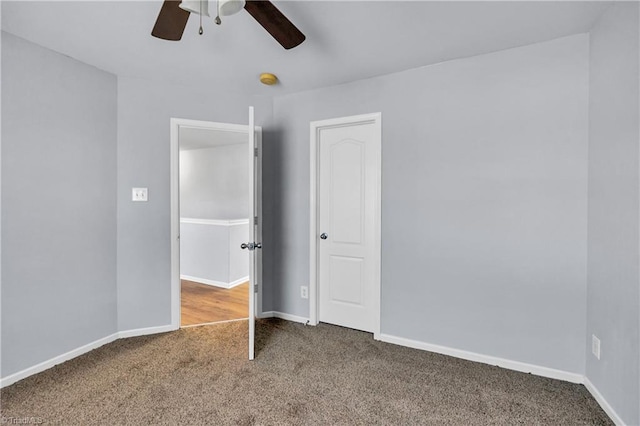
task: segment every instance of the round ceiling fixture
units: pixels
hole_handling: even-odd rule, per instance
[[[262,73],[260,76],[260,82],[266,85],[272,85],[276,84],[278,80],[276,75],[275,75],[271,73]]]
[[[219,0],[219,14],[223,16],[229,16],[236,13],[240,12],[244,8],[246,3],[245,0]]]

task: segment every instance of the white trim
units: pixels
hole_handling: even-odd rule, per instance
[[[234,319],[228,320],[218,321],[203,323],[188,325],[183,326],[180,328],[191,328],[195,327],[213,325],[227,323],[243,321],[247,321],[249,317],[245,317],[245,318]]]
[[[256,186],[257,182],[256,169],[256,158],[255,154],[256,144],[254,113],[254,107],[249,105],[248,112],[248,130],[247,134],[248,142],[248,153],[249,158],[248,162],[249,188],[249,211],[252,217],[257,217],[256,208]],[[249,270],[250,282],[249,286],[248,333],[248,359],[253,361],[255,354],[255,332],[256,300],[255,296],[256,276],[256,250],[249,250]],[[249,242],[258,242],[258,237],[255,226],[249,226]]]
[[[283,319],[289,321],[305,324],[309,324],[309,319],[307,318],[289,314],[276,311],[269,311],[263,312],[257,317],[264,319],[265,318],[278,318]]]
[[[170,118],[170,200],[171,234],[171,323],[176,329],[180,328],[181,309],[180,302],[180,222],[179,197],[179,128],[205,129],[241,133],[248,133],[249,126],[178,118]],[[262,138],[262,129],[259,125],[254,127],[259,146]],[[260,284],[256,295],[258,307],[260,306],[262,297],[262,288]],[[261,267],[260,260],[257,268]],[[262,201],[259,197],[258,204]],[[257,275],[261,276],[259,270]],[[259,152],[261,156],[261,147]]]
[[[318,181],[318,161],[317,130],[313,125],[310,125],[310,225],[309,230],[310,234],[309,238],[310,244],[310,259],[309,302],[309,318],[310,324],[316,326],[319,322],[318,316],[317,287],[317,226],[317,212],[318,206],[317,199],[318,193],[317,189]]]
[[[233,288],[250,280],[248,276],[246,276],[228,283],[219,281],[211,280],[203,278],[180,274],[180,280],[185,280],[195,282],[206,285],[227,289]]]
[[[508,369],[584,385],[596,401],[617,426],[625,426],[624,422],[590,380],[582,375],[520,362],[466,351],[380,333],[374,339],[384,342],[446,355],[471,361],[497,366]],[[119,339],[168,332],[177,330],[174,325],[169,325],[128,330],[117,332],[25,369],[0,379],[0,388],[3,388],[35,374],[39,373]],[[260,313],[259,318],[278,318],[304,324],[310,323],[308,318],[275,311],[268,311]],[[192,325],[181,327],[186,328],[247,320],[248,318],[237,319]]]
[[[584,376],[580,374],[511,360],[467,351],[428,343],[381,333],[377,336],[377,340],[402,346],[418,349],[450,356],[471,361],[487,364],[500,367],[507,369],[565,381],[580,384],[584,383]]]
[[[208,121],[187,119],[175,118],[170,119],[175,120],[179,122],[180,127],[192,129],[200,129],[204,128],[238,133],[243,133],[243,134],[247,132],[247,125],[237,124],[223,123],[219,123]]]
[[[5,387],[25,378],[44,371],[64,362],[70,360],[88,352],[118,339],[120,333],[115,333],[89,343],[67,352],[10,375],[1,379],[0,380],[0,388]]]
[[[127,330],[114,333],[105,337],[84,345],[72,350],[15,373],[9,376],[0,379],[0,389],[35,374],[42,372],[62,363],[77,357],[100,347],[104,345],[120,339],[145,335],[161,333],[178,330],[172,325],[161,326]]]
[[[249,225],[249,218],[244,219],[222,220],[209,219],[187,218],[180,218],[180,224],[189,224],[210,225],[230,227],[230,226],[245,225]]]
[[[180,301],[181,297],[180,274],[180,220],[179,197],[179,130],[181,126],[188,126],[192,121],[182,119],[170,118],[170,223],[171,233],[170,237],[171,243],[171,303],[170,307],[171,311],[171,323],[176,329],[180,327],[181,310]]]
[[[179,330],[171,324],[167,325],[142,328],[121,331],[117,334],[119,339],[124,338],[134,337],[147,335],[154,334],[164,333]]]
[[[626,424],[624,422],[602,395],[591,381],[586,377],[584,379],[584,385],[601,407],[614,423],[618,426],[623,426]]]
[[[263,219],[262,192],[262,163],[263,153],[261,128],[256,126],[256,135],[255,146],[258,151],[255,167],[255,173],[257,181],[256,188],[256,197],[255,214],[258,218],[257,224],[255,224],[256,239],[261,243],[263,242],[263,235],[262,231]],[[262,312],[262,297],[263,279],[262,256],[262,249],[255,251],[255,263],[256,267],[255,274],[255,280],[258,287],[258,291],[255,295],[255,312]]]
[[[373,142],[376,153],[376,194],[374,218],[374,289],[374,304],[373,308],[375,315],[373,332],[375,337],[380,334],[380,315],[381,281],[380,273],[381,261],[381,159],[381,145],[382,132],[381,125],[381,112],[368,114],[337,118],[310,122],[310,239],[310,267],[309,298],[310,314],[309,321],[311,325],[317,325],[319,321],[318,308],[319,299],[317,278],[318,270],[317,252],[318,236],[317,224],[318,218],[318,166],[319,156],[318,135],[320,130],[324,128],[347,126],[369,123],[373,123],[376,129]]]
[[[249,276],[246,276],[231,282],[227,284],[228,288],[227,286],[228,289],[235,287],[248,281],[249,281]]]

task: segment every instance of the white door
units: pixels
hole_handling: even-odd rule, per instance
[[[353,120],[356,122],[337,125],[320,126],[317,132],[318,175],[317,204],[317,242],[318,316],[320,321],[370,332],[377,332],[379,309],[379,159],[380,123],[378,114],[378,120]]]
[[[249,325],[248,356],[250,360],[254,360],[255,335],[256,295],[257,281],[257,255],[256,250],[261,248],[261,242],[257,242],[260,235],[257,222],[253,219],[259,216],[257,211],[258,203],[258,182],[256,170],[258,169],[258,157],[256,154],[256,136],[254,120],[254,107],[249,107],[248,143],[249,149],[249,209],[250,214],[249,231],[249,241],[241,247],[248,249],[250,258],[249,279],[249,310],[248,317]]]

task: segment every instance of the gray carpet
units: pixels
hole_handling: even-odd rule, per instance
[[[2,418],[36,417],[50,423],[73,424],[240,424],[296,424],[345,425],[360,424],[411,425],[415,424],[456,425],[504,424],[595,425],[612,424],[583,386],[534,376],[426,352],[374,341],[370,334],[328,325],[314,327],[277,320],[262,320],[257,325],[257,359],[252,362],[246,360],[246,321],[185,329],[176,332],[119,340],[1,390]]]

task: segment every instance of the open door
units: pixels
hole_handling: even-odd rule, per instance
[[[255,336],[256,296],[258,281],[259,264],[258,262],[259,258],[257,250],[262,248],[261,242],[259,242],[261,235],[258,218],[259,194],[259,181],[257,172],[259,168],[259,159],[256,141],[256,136],[254,120],[254,107],[249,107],[248,143],[249,151],[249,211],[250,215],[249,230],[249,242],[242,244],[242,249],[248,249],[250,266],[249,271],[249,308],[248,319],[249,323],[248,354],[250,360],[254,360]]]
[[[171,118],[170,123],[171,132],[170,137],[170,155],[171,239],[171,325],[167,328],[174,331],[181,327],[181,291],[180,268],[180,198],[179,194],[180,182],[179,172],[180,168],[179,142],[181,129],[198,130],[211,130],[219,132],[228,132],[236,137],[240,135],[246,137],[248,147],[247,154],[248,158],[249,198],[247,214],[249,221],[249,229],[246,237],[248,241],[243,243],[235,250],[247,249],[249,257],[249,298],[248,302],[249,334],[249,359],[254,359],[255,316],[262,312],[261,299],[259,292],[262,276],[262,250],[261,239],[262,213],[261,200],[261,151],[262,129],[254,124],[254,108],[249,107],[249,125],[244,125],[177,118]]]

